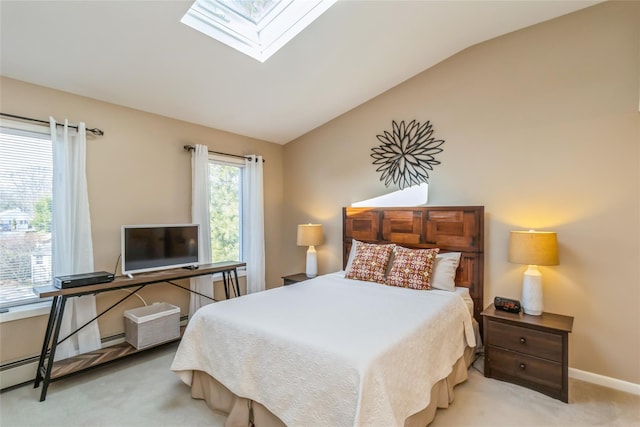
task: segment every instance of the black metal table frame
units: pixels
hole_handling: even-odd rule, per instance
[[[159,278],[148,282],[128,285],[121,285],[111,288],[82,292],[80,288],[71,295],[55,295],[53,299],[34,383],[34,388],[38,388],[41,382],[43,386],[40,397],[41,402],[45,400],[49,384],[58,379],[51,376],[57,346],[68,339],[111,310],[147,286],[160,283],[167,283],[192,293],[217,301],[212,297],[179,285],[169,280]],[[70,333],[65,337],[58,341],[65,305],[68,298],[101,293],[133,287],[138,288],[119,300],[87,322]],[[191,274],[183,278],[192,278],[209,274],[222,273],[226,299],[230,298],[230,286],[236,296],[240,296],[237,268],[233,267],[211,273]],[[45,362],[48,353],[48,360],[45,368]],[[182,278],[175,278],[171,280],[178,280]]]

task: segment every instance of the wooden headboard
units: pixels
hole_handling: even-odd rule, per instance
[[[353,239],[365,242],[382,244],[391,243],[410,248],[440,248],[440,252],[462,252],[461,258],[455,280],[457,286],[467,287],[474,302],[474,317],[482,325],[483,296],[484,226],[484,206],[464,206],[438,207],[422,206],[424,207],[343,208],[343,268],[346,266]]]

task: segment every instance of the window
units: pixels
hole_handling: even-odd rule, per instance
[[[196,0],[191,7],[183,17],[181,22],[261,62],[265,61],[334,4],[337,0],[307,0],[303,1],[287,0]]]
[[[51,233],[53,161],[52,156],[52,145],[49,128],[44,126],[23,125],[18,123],[3,121],[0,127],[0,308],[38,302],[39,298],[33,292],[32,287],[49,284],[52,280]]]
[[[235,161],[217,156],[210,156],[209,161],[211,245],[212,262],[235,261],[240,261],[244,259],[242,247],[242,195],[244,164],[242,160]]]

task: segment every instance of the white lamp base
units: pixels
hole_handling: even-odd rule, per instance
[[[522,306],[525,314],[534,315],[541,315],[543,310],[543,294],[541,274],[535,265],[529,265],[528,269],[525,271],[523,279],[522,296]]]
[[[308,247],[306,262],[306,276],[310,278],[317,276],[317,253],[313,245]]]

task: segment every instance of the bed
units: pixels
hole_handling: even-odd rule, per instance
[[[191,389],[192,397],[205,400],[213,410],[228,414],[226,426],[414,426],[425,426],[433,420],[437,408],[446,408],[453,400],[453,386],[467,379],[467,369],[474,356],[475,345],[479,338],[479,315],[482,305],[483,207],[456,207],[376,208],[343,208],[343,270],[299,283],[204,306],[190,320],[171,367]],[[420,290],[382,284],[352,276],[364,247],[377,249],[392,244],[421,253],[438,248],[441,254],[460,254],[452,289]],[[396,258],[390,264],[400,260],[402,253],[395,247]],[[361,249],[352,248],[354,241]]]

